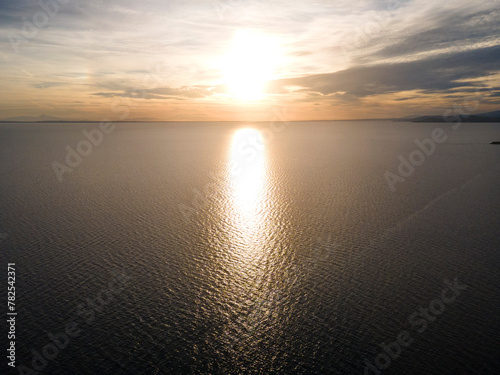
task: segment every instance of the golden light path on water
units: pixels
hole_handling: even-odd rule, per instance
[[[227,236],[228,242],[226,263],[230,280],[229,287],[226,291],[230,300],[237,304],[243,304],[247,309],[259,311],[255,304],[259,305],[264,297],[260,294],[266,290],[266,275],[265,268],[269,255],[269,246],[268,241],[269,235],[268,210],[266,186],[267,182],[267,165],[265,144],[259,131],[251,128],[242,128],[234,132],[228,152],[228,198],[225,210]],[[253,323],[247,322],[250,326],[256,322],[252,319]]]
[[[266,174],[266,170],[265,147],[260,134],[257,130],[249,128],[246,128],[237,130],[233,137],[230,154],[230,182],[232,193],[232,199],[235,212],[246,225],[257,224],[259,217],[259,206],[263,197],[263,192]]]
[[[242,128],[234,132],[228,151],[228,197],[225,215],[227,221],[228,251],[225,256],[226,280],[221,297],[229,308],[231,319],[223,330],[221,338],[226,344],[231,356],[253,360],[256,340],[270,333],[269,328],[273,326],[268,315],[272,309],[269,304],[271,294],[268,267],[270,260],[270,250],[269,237],[271,229],[269,221],[269,194],[267,185],[268,169],[265,144],[259,131],[251,128]],[[235,347],[239,348],[237,352],[230,348]]]
[[[221,205],[221,237],[216,266],[217,270],[215,283],[219,286],[217,294],[221,310],[220,314],[227,317],[227,323],[221,327],[218,338],[222,342],[229,355],[243,358],[252,362],[257,349],[256,343],[279,333],[278,321],[281,316],[277,307],[277,293],[280,283],[283,265],[275,244],[277,232],[272,213],[273,197],[270,187],[270,169],[266,147],[262,135],[257,129],[242,128],[235,130],[227,147],[226,192],[224,201]]]

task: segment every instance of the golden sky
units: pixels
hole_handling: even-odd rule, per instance
[[[186,121],[221,120],[268,121],[277,108],[286,108],[286,120],[310,120],[396,117],[419,114],[441,114],[447,109],[470,100],[478,100],[477,113],[497,110],[500,103],[500,36],[498,32],[500,1],[453,1],[439,2],[427,0],[276,1],[252,0],[89,1],[47,0],[41,2],[0,0],[0,62],[2,81],[0,95],[0,118],[47,115],[71,119],[96,120],[163,120]]]

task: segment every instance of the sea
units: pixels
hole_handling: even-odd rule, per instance
[[[0,123],[0,236],[2,335],[1,374],[93,375],[228,374],[419,374],[433,375],[500,374],[500,145],[500,123],[417,123],[367,120],[363,121],[275,122],[186,122]]]

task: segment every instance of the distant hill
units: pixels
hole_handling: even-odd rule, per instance
[[[454,114],[449,117],[450,122],[459,118],[463,122],[500,122],[500,111],[494,111],[492,112],[484,113],[480,114],[466,115],[456,115]],[[423,122],[447,122],[443,116],[432,116],[421,116],[405,120],[401,119],[396,119],[400,121]]]
[[[500,118],[500,111],[494,111],[492,112],[485,113],[478,115],[478,116],[490,118]]]

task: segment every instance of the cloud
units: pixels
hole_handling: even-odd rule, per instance
[[[187,87],[174,88],[166,87],[150,89],[142,89],[138,88],[134,89],[132,88],[126,89],[120,92],[103,92],[93,93],[94,96],[109,97],[123,97],[139,99],[193,99],[202,98],[215,94],[213,93],[221,92],[221,88],[205,86],[193,86]]]
[[[451,53],[418,61],[382,64],[369,66],[358,66],[332,73],[312,75],[274,81],[271,86],[271,92],[281,91],[285,86],[303,86],[303,91],[320,93],[326,95],[342,92],[358,97],[395,93],[403,91],[416,90],[428,93],[445,92],[460,88],[472,86],[477,87],[477,83],[462,81],[468,79],[484,77],[499,71],[498,61],[500,61],[500,45],[466,52]]]
[[[103,98],[119,97],[155,99],[142,104],[154,106],[156,100],[182,100],[187,112],[188,103],[208,102],[222,105],[217,94],[225,93],[224,70],[220,61],[228,54],[234,34],[241,29],[252,29],[279,41],[279,58],[274,70],[275,78],[268,85],[273,99],[310,105],[317,103],[355,108],[360,102],[379,97],[378,106],[384,107],[384,100],[406,104],[426,100],[426,95],[459,96],[485,89],[478,80],[499,71],[498,64],[500,37],[498,33],[499,2],[464,1],[404,0],[399,1],[361,0],[321,0],[310,2],[299,0],[191,0],[151,0],[140,2],[132,0],[114,0],[70,1],[59,9],[42,28],[15,53],[8,39],[9,33],[22,34],[23,22],[42,10],[40,3],[27,0],[0,0],[0,65],[3,75],[4,94],[0,94],[0,110],[21,107],[21,101],[39,102],[49,106],[61,106],[61,97],[79,101],[108,104]],[[20,99],[18,104],[9,99],[12,92]],[[490,91],[490,98],[498,96],[498,91]],[[498,88],[500,81],[492,85]]]
[[[414,25],[409,25],[401,31],[405,37],[398,41],[385,46],[369,57],[374,59],[397,57],[406,57],[424,52],[444,50],[445,51],[458,51],[466,49],[468,46],[488,43],[495,45],[500,43],[500,38],[495,30],[498,29],[498,19],[500,19],[500,9],[491,9],[477,10],[473,7],[469,13],[464,13],[457,10],[442,10],[435,13],[422,15],[421,20],[421,25],[417,26],[417,30],[412,33],[409,29],[415,30]],[[422,25],[427,25],[423,29]]]
[[[61,86],[68,84],[65,82],[59,82],[53,81],[55,82],[43,81],[45,82],[41,82],[33,84],[33,87],[39,89],[44,89]]]

